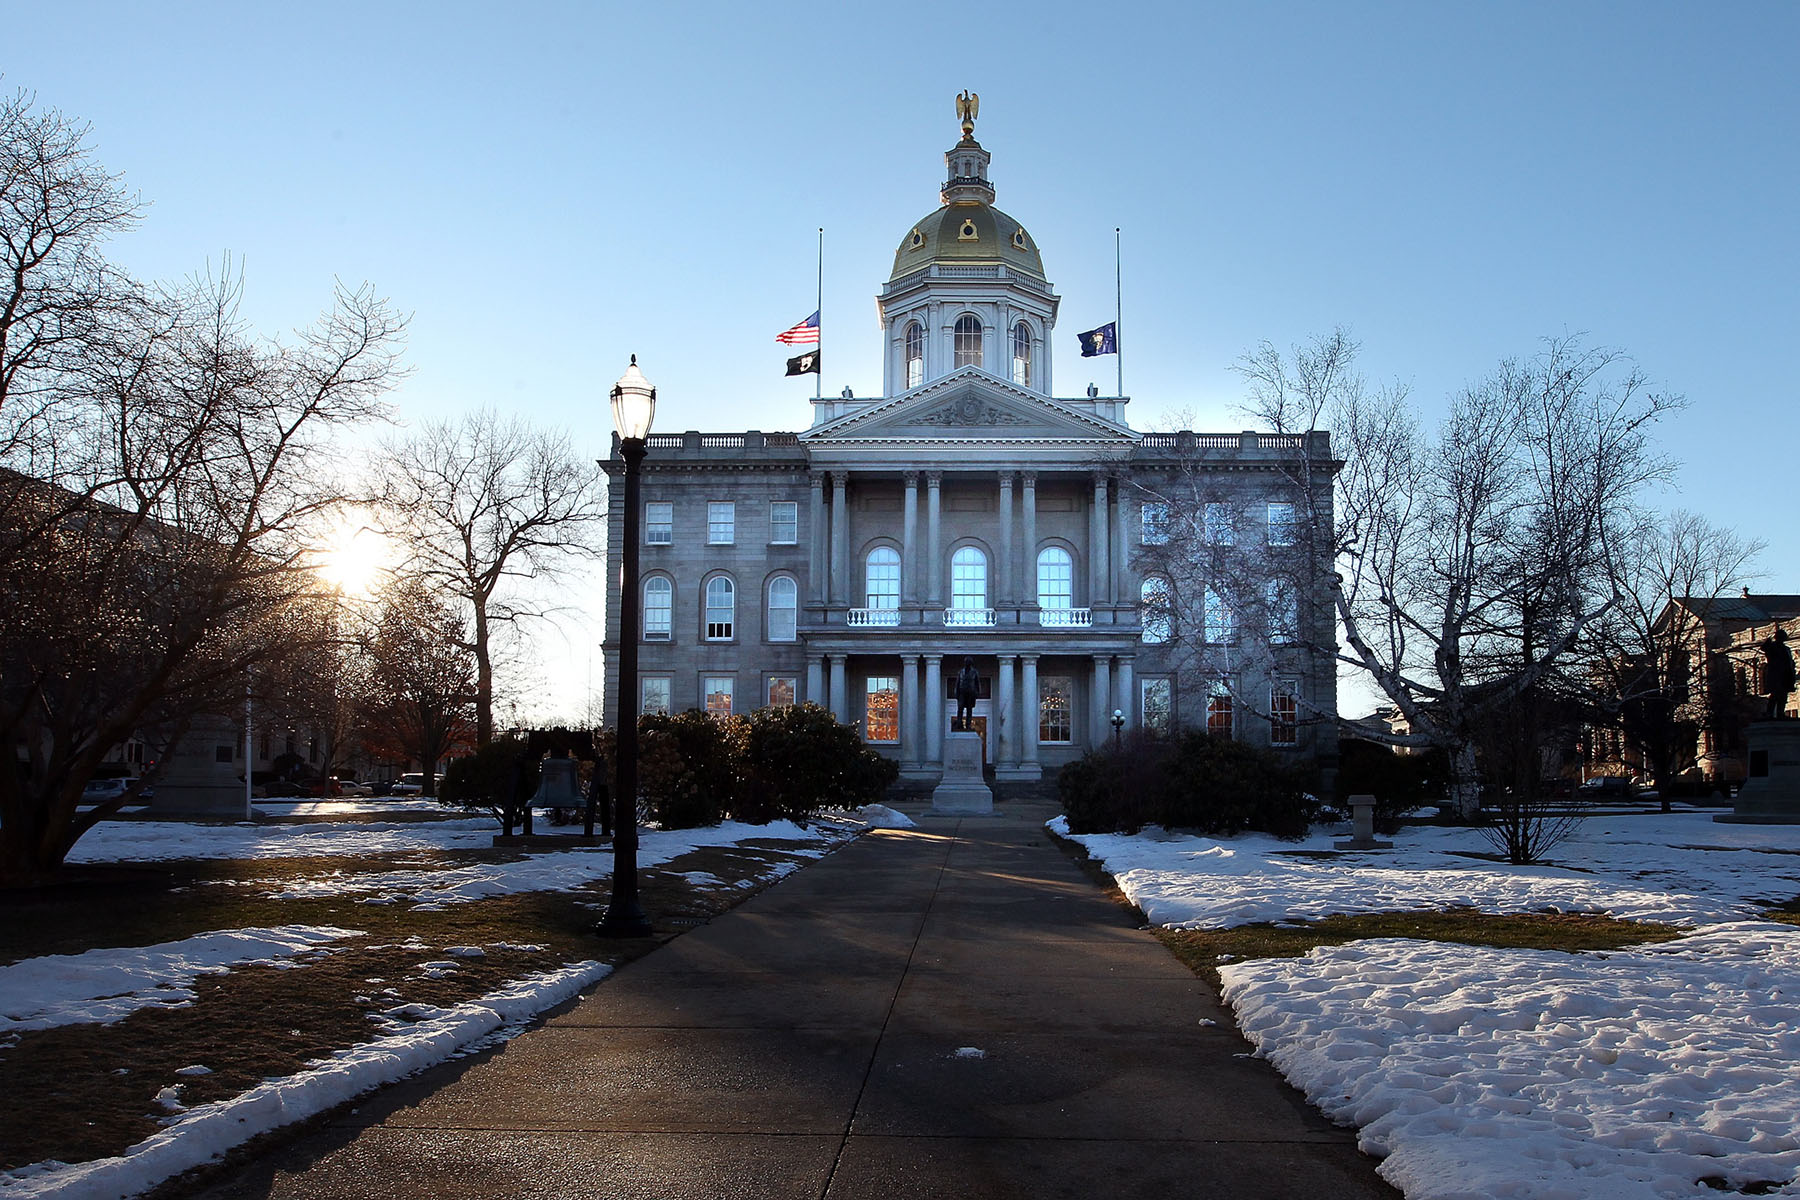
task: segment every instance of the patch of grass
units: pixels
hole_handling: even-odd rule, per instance
[[[1157,930],[1158,937],[1187,966],[1217,989],[1220,956],[1236,959],[1299,957],[1317,946],[1338,945],[1369,938],[1408,938],[1504,948],[1525,948],[1575,952],[1616,949],[1631,945],[1669,941],[1684,935],[1682,930],[1668,925],[1625,921],[1594,914],[1487,914],[1466,908],[1437,912],[1396,912],[1334,916],[1309,923],[1288,925],[1256,924],[1216,930]]]

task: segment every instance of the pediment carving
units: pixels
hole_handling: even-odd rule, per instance
[[[999,407],[976,395],[967,394],[943,405],[896,424],[906,426],[970,427],[992,426],[1021,426],[1033,423]]]

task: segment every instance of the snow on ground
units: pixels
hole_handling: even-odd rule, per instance
[[[227,973],[235,967],[254,965],[291,967],[337,940],[362,936],[360,931],[323,926],[288,925],[212,932],[177,941],[127,949],[100,948],[74,955],[41,956],[0,968],[0,1035],[79,1023],[112,1023],[140,1009],[185,1007],[194,1001],[193,981],[201,975]]]
[[[1329,831],[1296,845],[1256,836],[1210,840],[1149,831],[1133,837],[1080,837],[1155,923],[1194,929],[1311,918],[1329,913],[1469,906],[1492,912],[1588,911],[1689,925],[1695,932],[1675,942],[1611,952],[1572,954],[1378,938],[1315,950],[1303,957],[1221,964],[1225,998],[1252,1044],[1332,1119],[1357,1128],[1363,1149],[1383,1157],[1380,1172],[1413,1200],[1470,1200],[1498,1196],[1566,1200],[1717,1196],[1722,1191],[1800,1195],[1800,930],[1754,917],[1766,902],[1800,896],[1800,826],[1715,825],[1705,813],[1596,816],[1554,853],[1555,867],[1521,868],[1470,857],[1490,850],[1478,832],[1411,827],[1396,835],[1394,851],[1329,856]]]

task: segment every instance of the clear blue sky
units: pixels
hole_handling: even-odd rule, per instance
[[[978,91],[999,204],[1031,229],[1063,302],[1055,350],[1064,394],[1111,379],[1112,361],[1080,362],[1071,335],[1113,315],[1113,227],[1124,227],[1124,378],[1139,429],[1190,409],[1201,428],[1240,429],[1232,361],[1263,338],[1285,346],[1342,323],[1362,342],[1369,376],[1405,381],[1428,406],[1545,336],[1573,332],[1632,353],[1654,382],[1691,400],[1665,437],[1684,464],[1679,504],[1768,542],[1766,590],[1800,591],[1793,483],[1794,351],[1800,329],[1799,3],[1571,3],[859,5],[633,4],[105,4],[76,2],[10,12],[3,83],[92,123],[100,158],[152,203],[143,227],[114,245],[115,256],[145,276],[183,275],[228,251],[246,266],[250,318],[269,331],[301,325],[325,303],[334,276],[373,283],[413,317],[409,380],[395,398],[403,421],[492,403],[574,431],[581,447],[602,456],[611,427],[603,396],[633,351],[659,389],[658,429],[796,429],[810,421],[811,379],[785,379],[775,334],[814,308],[816,229],[825,227],[825,389],[881,390],[874,296],[911,224],[935,207],[960,89]]]

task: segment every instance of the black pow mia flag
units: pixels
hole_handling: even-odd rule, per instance
[[[786,376],[797,376],[811,373],[817,375],[820,371],[820,353],[816,351],[810,351],[786,360]]]

